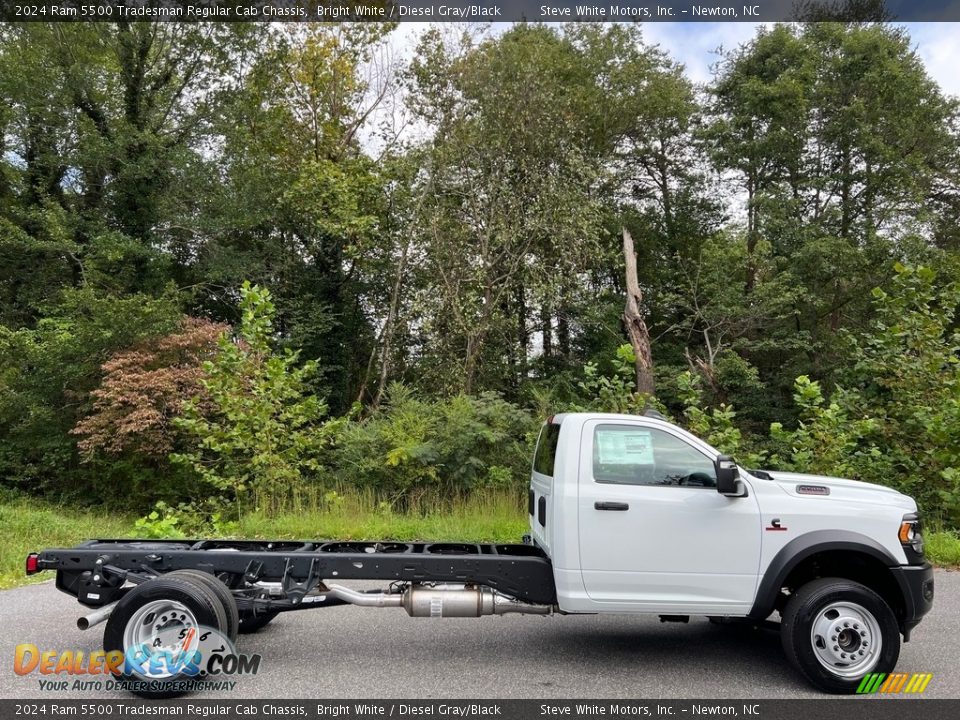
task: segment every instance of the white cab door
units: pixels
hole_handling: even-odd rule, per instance
[[[760,516],[756,497],[728,498],[717,493],[713,459],[678,434],[639,419],[635,421],[590,421],[585,423],[581,441],[578,506],[581,571],[587,596],[607,610],[645,610],[664,613],[745,613],[752,604],[757,581],[761,540]]]

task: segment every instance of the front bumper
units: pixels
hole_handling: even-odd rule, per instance
[[[929,563],[915,566],[898,566],[890,569],[894,576],[900,588],[904,601],[904,611],[901,620],[901,629],[905,641],[909,641],[910,632],[932,608],[934,596],[934,578],[933,569]]]

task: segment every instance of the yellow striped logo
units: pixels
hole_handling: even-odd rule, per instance
[[[856,690],[856,694],[869,694],[880,693],[887,694],[910,693],[923,693],[933,677],[932,673],[872,673],[865,676]]]

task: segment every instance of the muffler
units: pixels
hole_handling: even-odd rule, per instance
[[[355,605],[370,607],[403,607],[411,617],[475,617],[513,613],[546,615],[554,611],[552,606],[527,603],[486,587],[441,584],[433,586],[423,585],[410,585],[401,593],[379,593],[361,592],[338,585],[327,585],[322,594],[330,595]]]
[[[475,617],[513,613],[536,614],[545,615],[553,611],[551,606],[526,603],[487,587],[479,587],[452,585],[425,586],[419,585],[407,588],[403,594],[403,607],[411,617]]]

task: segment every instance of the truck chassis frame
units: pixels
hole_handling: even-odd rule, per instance
[[[392,583],[449,584],[489,588],[523,603],[555,606],[556,594],[551,561],[539,548],[529,544],[424,543],[384,542],[203,540],[103,540],[91,540],[73,548],[47,550],[32,556],[36,571],[56,569],[56,588],[77,598],[81,604],[95,608],[111,605],[128,592],[127,582],[135,585],[177,570],[194,569],[219,577],[231,590],[239,610],[259,613],[341,605],[347,602],[334,592],[326,592],[325,580],[386,580]]]

